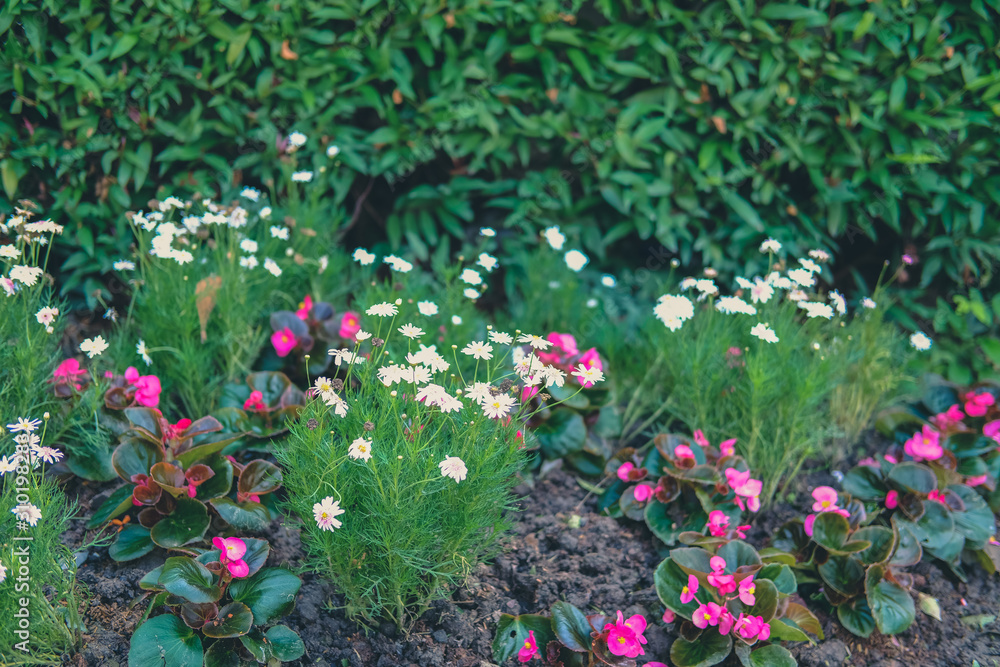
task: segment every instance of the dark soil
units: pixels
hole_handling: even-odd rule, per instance
[[[517,490],[525,495],[508,550],[489,565],[481,565],[449,600],[439,602],[418,621],[410,637],[401,637],[390,623],[369,631],[344,617],[343,600],[322,577],[305,574],[295,611],[283,621],[303,637],[307,655],[296,664],[336,667],[494,667],[490,648],[500,614],[547,612],[552,603],[563,599],[584,610],[645,614],[648,621],[646,653],[640,664],[656,659],[666,664],[676,628],[660,621],[663,610],[653,587],[653,572],[662,557],[661,546],[642,524],[595,515],[596,499],[581,488],[572,475],[556,467],[530,489],[524,484]],[[915,589],[939,600],[942,622],[920,613],[912,629],[894,638],[875,635],[865,641],[849,634],[824,612],[822,603],[806,602],[822,619],[826,640],[813,647],[805,644],[791,648],[802,666],[971,666],[976,659],[982,667],[993,667],[1000,658],[1000,631],[992,621],[982,628],[969,617],[1000,615],[1000,581],[972,568],[969,585],[953,581],[934,565],[920,564]],[[120,564],[108,559],[106,548],[93,549],[78,574],[88,593],[85,613],[87,630],[83,650],[68,663],[79,666],[126,667],[130,637],[149,602],[145,599],[130,607],[142,593],[136,582],[148,571],[162,562],[162,554],[154,553],[138,561]],[[767,524],[755,527],[748,540],[759,546],[776,526],[807,508],[808,491],[815,485],[834,482],[829,472],[801,474],[791,504],[781,504],[760,516]],[[266,536],[273,546],[268,565],[300,566],[302,556],[297,531],[275,523]],[[84,484],[69,489],[79,500],[84,517],[110,487]],[[83,538],[82,519],[66,539],[78,545]]]

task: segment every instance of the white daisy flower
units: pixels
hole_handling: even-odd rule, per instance
[[[452,324],[456,326],[461,325],[463,321],[462,317],[458,315],[453,315],[451,318]]]
[[[351,459],[369,461],[372,456],[371,448],[372,442],[362,437],[359,437],[352,442],[348,451],[348,455]]]
[[[557,251],[562,250],[566,237],[561,232],[558,226],[553,226],[545,229],[541,234],[552,248]]]
[[[0,258],[9,259],[15,259],[20,257],[21,253],[14,244],[9,244],[0,246]]]
[[[366,310],[366,314],[369,315],[382,317],[393,316],[397,314],[398,310],[395,305],[387,302],[373,305]]]
[[[787,272],[789,278],[797,284],[803,287],[810,287],[814,285],[816,281],[812,272],[807,269],[802,268],[800,269],[792,269]]]
[[[525,333],[520,335],[517,340],[522,343],[528,343],[533,349],[546,350],[551,346],[551,342],[539,336]]]
[[[775,253],[781,250],[782,246],[778,241],[772,238],[767,238],[761,245],[759,249],[760,253]]]
[[[602,275],[601,282],[603,286],[610,288],[614,288],[616,285],[616,281],[615,277],[609,274]]]
[[[604,380],[603,371],[595,367],[589,367],[584,364],[579,364],[576,370],[572,371],[572,375],[580,379],[581,383],[588,386]]]
[[[313,505],[314,518],[319,528],[323,530],[333,530],[342,526],[342,522],[335,517],[345,513],[345,510],[341,509],[339,505],[339,501],[334,501],[332,497],[326,497],[320,502]]]
[[[865,297],[861,303],[864,308],[869,309],[874,309],[877,305],[875,301],[869,297]]]
[[[468,473],[467,467],[459,457],[447,456],[445,460],[438,464],[441,470],[442,476],[454,479],[456,483],[460,482],[466,478]]]
[[[805,269],[813,273],[819,273],[822,271],[822,267],[821,267],[810,259],[800,258],[798,261]]]
[[[43,517],[38,507],[30,503],[15,506],[11,511],[17,518],[20,521],[25,521],[32,527],[36,526],[38,521]]]
[[[474,300],[479,298],[481,295],[478,291],[472,288],[467,288],[463,291],[463,295],[467,298]]]
[[[912,347],[919,351],[927,351],[932,345],[931,339],[921,332],[916,332],[910,336],[910,343]]]
[[[760,339],[770,343],[777,343],[779,340],[774,331],[765,324],[763,323],[759,323],[750,330],[752,335]]]
[[[498,264],[497,258],[486,253],[480,253],[478,257],[477,264],[483,267],[487,272],[491,272]]]
[[[12,424],[7,424],[7,429],[12,433],[16,433],[20,432],[27,433],[33,433],[41,423],[41,420],[35,419],[17,418],[16,422]]]
[[[502,345],[509,345],[513,342],[513,338],[509,334],[502,332],[490,331],[488,334],[489,339],[493,342]]]
[[[364,249],[359,247],[354,252],[352,256],[353,260],[364,266],[370,265],[375,261],[376,257],[375,253],[371,253]]]
[[[270,234],[272,238],[276,238],[282,240],[288,241],[290,232],[289,228],[282,226],[278,225],[270,226]]]
[[[747,303],[738,297],[728,296],[720,297],[714,306],[717,310],[726,314],[741,314],[754,315],[758,312],[755,307]]]
[[[496,237],[496,232],[494,229],[487,227],[481,227],[479,232],[481,236],[488,237]]]
[[[243,239],[240,243],[240,248],[244,251],[248,253],[253,253],[257,252],[258,248],[258,244],[255,240],[249,239]]]
[[[496,395],[491,395],[483,400],[480,404],[486,416],[492,419],[499,419],[505,417],[511,410],[515,403],[514,399],[508,393],[500,393]]]
[[[288,140],[289,144],[297,148],[303,146],[307,141],[307,136],[300,132],[296,131],[288,135]]]
[[[35,285],[38,279],[44,272],[41,268],[24,265],[19,265],[11,268],[9,274],[10,278],[30,287]]]
[[[292,180],[295,182],[310,182],[313,177],[313,172],[304,170],[302,171],[297,171],[292,174]]]
[[[113,263],[113,268],[119,271],[134,270],[135,266],[134,262],[125,260],[119,260]]]
[[[46,325],[52,324],[58,316],[60,312],[58,308],[50,307],[43,307],[36,314],[36,319],[39,324]]]
[[[589,262],[589,258],[583,253],[577,250],[569,250],[564,256],[564,260],[566,264],[572,271],[577,272],[581,271]]]
[[[280,277],[282,274],[282,270],[275,261],[269,258],[265,258],[263,265],[266,270],[276,277]]]
[[[340,152],[340,148],[336,145],[331,144],[326,150],[326,154],[328,158],[335,158]]]
[[[88,358],[93,358],[102,354],[109,346],[108,344],[102,336],[98,335],[98,336],[83,341],[80,345],[80,350],[87,354]]]
[[[476,270],[467,268],[461,273],[460,279],[464,282],[471,285],[478,285],[482,283],[482,278],[480,273]]]
[[[755,276],[754,282],[750,287],[751,302],[756,303],[766,303],[771,299],[774,294],[774,288],[767,281]]]
[[[824,303],[804,301],[798,302],[798,307],[805,309],[809,318],[822,317],[826,319],[831,319],[834,315],[834,309],[829,305]]]
[[[828,294],[830,300],[832,301],[837,312],[842,315],[846,314],[847,308],[845,299],[839,291],[835,290]]]
[[[825,251],[820,249],[815,249],[808,251],[808,255],[814,259],[818,261],[823,262],[829,261],[831,255]]]
[[[268,219],[272,213],[272,209],[268,206],[264,206],[259,212],[259,217],[262,219]]]
[[[355,335],[356,341],[361,342],[368,339],[372,337],[371,333],[363,331],[364,330],[359,330]]]
[[[152,360],[147,350],[145,342],[141,339],[139,339],[136,345],[136,353],[141,357],[147,367],[152,364]]]
[[[239,262],[240,266],[248,269],[252,269],[256,268],[259,264],[259,262],[255,256],[251,255],[249,256],[245,256],[240,258]]]
[[[409,323],[398,328],[398,331],[404,336],[411,339],[418,338],[424,334],[423,330]]]
[[[439,311],[438,306],[434,302],[428,301],[419,301],[417,305],[419,313],[425,316],[430,316],[437,315]]]
[[[244,187],[241,192],[241,196],[254,202],[258,202],[261,192],[254,188],[250,187]]]
[[[462,351],[466,355],[472,356],[477,359],[484,359],[488,360],[492,358],[492,346],[482,341],[473,341],[466,346]]]

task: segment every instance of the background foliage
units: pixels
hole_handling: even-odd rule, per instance
[[[756,246],[763,234],[775,236],[796,252],[819,243],[854,259],[838,276],[871,283],[883,258],[906,251],[921,258],[909,280],[954,311],[953,292],[990,291],[1000,253],[1000,176],[996,166],[1000,79],[996,50],[999,0],[949,4],[922,2],[678,2],[486,1],[209,0],[11,0],[0,13],[0,86],[11,102],[0,110],[0,211],[28,196],[72,225],[61,246],[66,292],[91,296],[104,285],[100,277],[129,242],[123,210],[143,207],[152,196],[197,191],[226,201],[245,183],[270,191],[272,201],[297,200],[280,178],[291,162],[286,135],[301,130],[311,141],[294,156],[297,168],[331,169],[312,216],[339,222],[363,244],[384,239],[393,251],[405,245],[422,262],[433,248],[452,247],[475,225],[531,229],[559,223],[573,242],[609,264],[642,262],[654,244],[679,254],[683,264],[702,263],[723,270],[760,271]],[[971,350],[974,360],[995,362],[986,350]],[[341,150],[333,161],[325,153],[332,144]]]

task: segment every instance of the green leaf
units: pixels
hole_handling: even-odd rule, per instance
[[[557,408],[552,411],[551,417],[536,428],[535,433],[545,458],[554,460],[581,450],[584,445],[587,433],[587,429],[583,418],[579,413],[567,408]]]
[[[576,607],[568,603],[560,601],[555,603],[552,608],[552,618],[551,625],[557,639],[564,645],[572,651],[585,653],[589,651],[592,644],[590,634],[592,629],[585,615]]]
[[[260,628],[255,628],[249,633],[238,638],[243,645],[259,663],[268,663],[274,655],[273,649],[269,641],[267,641]]]
[[[128,660],[129,666],[156,667],[203,667],[203,652],[201,639],[176,616],[166,614],[148,620],[136,630],[131,639]]]
[[[725,573],[734,573],[739,567],[752,566],[758,566],[762,564],[760,557],[755,549],[747,543],[741,540],[736,539],[728,542],[718,550],[717,555],[726,561]]]
[[[953,511],[953,517],[956,530],[964,535],[970,542],[985,543],[994,533],[995,520],[992,512],[980,495],[973,489],[965,485],[956,484],[946,487],[960,497],[965,506],[965,511]]]
[[[125,34],[116,42],[108,58],[110,60],[114,60],[128,53],[139,41],[139,36],[135,34]]]
[[[299,659],[305,652],[304,644],[298,634],[286,626],[282,625],[277,625],[270,628],[265,634],[266,639],[270,642],[275,657],[284,662],[288,662]]]
[[[784,641],[810,641],[809,636],[801,629],[781,619],[775,618],[769,622],[772,638]]]
[[[249,608],[240,602],[232,602],[221,609],[216,618],[207,622],[202,628],[205,636],[215,638],[227,638],[245,635],[251,630],[254,622],[254,617]]]
[[[153,542],[164,548],[174,548],[186,545],[201,540],[204,536],[210,524],[210,520],[205,505],[195,499],[182,496],[176,499],[176,509],[153,526],[150,536]]]
[[[908,489],[924,495],[937,488],[937,479],[933,472],[927,466],[910,462],[904,462],[892,467],[887,478]]]
[[[147,554],[154,549],[154,545],[150,537],[150,531],[142,526],[132,525],[125,528],[119,532],[115,542],[110,545],[108,555],[114,560],[119,562],[136,559]]]
[[[131,482],[132,475],[141,474],[148,475],[153,465],[164,460],[163,454],[158,446],[144,439],[136,438],[129,438],[116,447],[112,456],[112,464],[115,470],[124,481]]]
[[[838,618],[845,629],[859,637],[868,638],[877,627],[867,601],[864,596],[859,596],[837,606]]]
[[[784,595],[791,595],[795,593],[797,589],[797,582],[794,573],[791,568],[787,565],[779,563],[772,563],[764,566],[757,574],[755,580],[766,579],[771,580],[774,584],[778,592]]]
[[[224,640],[213,643],[205,652],[205,658],[204,667],[240,667],[241,662],[235,647],[239,646],[234,642]]]
[[[247,578],[234,580],[229,589],[230,594],[234,600],[242,602],[250,608],[254,615],[255,623],[262,626],[270,623],[289,613],[294,606],[295,597],[301,585],[301,580],[289,571],[281,568],[263,568],[257,574]]]
[[[94,513],[88,521],[86,525],[87,529],[93,529],[110,520],[126,512],[134,506],[132,502],[132,489],[131,485],[125,485],[114,491],[108,498]]]
[[[0,162],[0,178],[5,192],[9,200],[14,201],[19,179],[13,160],[4,160]]]
[[[238,530],[256,532],[265,530],[271,522],[270,512],[264,505],[251,501],[246,501],[239,504],[227,496],[210,501],[211,506],[216,510],[221,518]]]
[[[222,590],[216,583],[217,577],[203,565],[190,557],[181,556],[168,558],[164,564],[157,584],[171,594],[180,597],[189,602],[200,604],[212,602],[216,602],[221,598]]]
[[[732,640],[730,635],[723,635],[717,632],[706,632],[693,642],[680,638],[676,639],[670,648],[670,660],[678,667],[711,667],[720,663],[728,657],[732,649]]]
[[[914,603],[907,590],[897,583],[884,579],[884,570],[882,566],[875,565],[869,568],[865,582],[866,595],[873,616],[879,631],[885,634],[897,634],[908,629],[915,619],[915,608]]]
[[[797,663],[791,653],[783,647],[776,644],[771,644],[753,650],[750,654],[750,660],[752,667],[796,667]]]
[[[498,623],[495,637],[492,645],[493,657],[497,663],[502,664],[516,655],[525,644],[529,637],[529,631],[534,633],[535,641],[540,650],[555,638],[550,619],[543,616],[531,614],[524,614],[517,616],[502,614]]]
[[[793,623],[799,628],[815,635],[821,640],[825,639],[821,624],[816,616],[804,606],[794,603],[789,603],[786,608],[782,618]]]
[[[115,478],[117,474],[112,464],[111,456],[112,452],[107,450],[99,450],[95,451],[88,451],[82,454],[78,454],[71,451],[67,452],[66,465],[77,476],[91,481],[106,482]]]
[[[280,488],[282,481],[282,475],[280,469],[272,463],[258,459],[250,462],[239,476],[238,491],[243,494],[263,494],[270,493]]]
[[[850,527],[847,518],[835,512],[824,512],[817,515],[813,527],[813,534],[812,538],[816,543],[830,551],[839,551],[843,546],[850,531]]]
[[[155,568],[142,577],[139,582],[140,588],[144,590],[159,591],[163,590],[158,581],[163,569],[162,565]]]
[[[852,539],[866,541],[871,545],[866,549],[857,553],[857,557],[865,564],[883,563],[893,555],[895,544],[895,538],[892,530],[883,526],[870,525],[860,528],[852,535]]]
[[[877,470],[868,466],[856,466],[846,473],[841,484],[844,491],[859,500],[870,502],[883,500],[887,493],[884,482]]]
[[[754,582],[755,592],[755,603],[747,613],[751,615],[763,617],[765,622],[769,622],[774,616],[776,612],[778,600],[778,595],[776,587],[772,581],[766,579],[762,579]]]
[[[683,589],[688,583],[688,574],[681,569],[670,557],[660,563],[654,574],[654,584],[658,595],[663,605],[685,619],[690,620],[698,606],[694,601],[684,604],[680,603],[680,596]]]
[[[826,585],[835,591],[846,597],[850,597],[859,594],[863,589],[865,573],[864,567],[856,558],[849,556],[839,556],[835,555],[829,557],[826,562],[818,566],[818,572]]]

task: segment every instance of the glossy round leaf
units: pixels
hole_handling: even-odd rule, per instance
[[[202,460],[215,474],[207,480],[196,487],[196,499],[205,502],[230,494],[234,477],[232,464],[220,455],[216,454]]]
[[[728,657],[732,649],[732,640],[730,635],[723,635],[717,632],[706,632],[697,640],[692,642],[682,638],[676,639],[670,648],[670,660],[678,667],[711,667],[720,663]]]
[[[754,582],[755,590],[755,602],[751,609],[745,613],[750,615],[763,617],[765,622],[770,621],[776,613],[778,600],[778,592],[773,582],[766,579],[762,579]]]
[[[881,563],[889,559],[893,554],[895,545],[895,537],[892,530],[883,526],[870,525],[860,528],[852,534],[852,539],[870,542],[869,547],[857,553],[857,557],[865,564]]]
[[[755,580],[767,579],[773,582],[778,592],[784,595],[791,595],[795,593],[797,589],[797,582],[794,573],[789,565],[777,563],[771,563],[764,566],[756,575]]]
[[[683,589],[688,583],[688,575],[670,557],[660,563],[654,574],[654,582],[657,593],[663,605],[685,619],[690,620],[698,606],[694,601],[684,604],[680,603],[680,596]]]
[[[140,526],[133,525],[126,527],[118,533],[116,540],[109,547],[108,554],[113,560],[121,562],[135,559],[145,555],[153,550],[154,545],[150,537],[150,530]]]
[[[161,442],[163,438],[163,434],[160,421],[162,417],[161,413],[157,410],[153,408],[143,407],[134,407],[132,408],[127,408],[123,411],[126,418],[133,427],[140,430],[153,437],[156,441]]]
[[[237,637],[247,634],[253,626],[254,617],[249,608],[241,602],[232,602],[221,609],[215,619],[205,624],[202,629],[206,637],[225,638]]]
[[[250,633],[240,636],[239,640],[242,644],[251,654],[255,660],[260,663],[268,663],[274,655],[272,646],[269,641],[265,641],[264,635],[260,628],[254,628]]]
[[[125,513],[134,506],[131,499],[133,486],[130,483],[115,490],[107,499],[94,513],[87,522],[86,527],[90,529],[96,528],[102,524]]]
[[[843,595],[849,597],[859,594],[863,591],[865,571],[863,566],[855,557],[832,555],[826,562],[818,566],[818,572],[826,585]]]
[[[752,667],[797,667],[797,662],[788,650],[781,646],[776,644],[771,644],[752,650],[750,654],[750,662]]]
[[[830,551],[839,551],[844,544],[850,531],[847,518],[835,512],[824,512],[817,515],[813,527],[813,541]]]
[[[739,567],[750,568],[763,564],[756,550],[749,544],[741,540],[736,539],[730,541],[724,545],[718,550],[717,555],[726,561],[726,573],[735,573]],[[742,578],[737,576],[737,582]]]
[[[124,480],[130,483],[133,475],[141,474],[148,475],[152,466],[164,459],[163,453],[158,446],[146,440],[134,437],[125,440],[115,448],[112,458],[112,464],[116,472]]]
[[[882,501],[887,493],[884,481],[877,470],[868,466],[860,465],[853,468],[845,474],[841,486],[845,492],[857,499],[865,501]]]
[[[903,462],[893,467],[888,474],[889,479],[905,489],[911,490],[924,495],[937,488],[937,479],[932,470],[926,466],[911,462]]]
[[[203,652],[201,639],[178,618],[170,614],[165,614],[148,620],[137,629],[131,638],[128,662],[129,666],[156,667],[203,667]]]
[[[261,504],[253,501],[238,503],[227,496],[210,501],[211,506],[216,510],[221,518],[235,528],[241,531],[252,532],[259,532],[265,530],[271,522],[271,518],[269,510]]]
[[[210,524],[207,509],[200,501],[184,496],[176,498],[177,505],[174,511],[153,526],[150,535],[154,543],[164,548],[174,548],[186,545],[202,539]]]
[[[848,631],[857,636],[865,638],[869,637],[875,629],[876,625],[867,601],[864,596],[858,596],[842,604],[837,607],[839,621]]]
[[[502,614],[497,624],[496,633],[492,646],[493,658],[498,664],[502,664],[516,655],[525,644],[529,637],[529,631],[533,632],[538,649],[544,652],[544,647],[555,638],[550,619],[541,615],[529,614],[524,614],[517,616]]]
[[[872,615],[880,632],[888,635],[900,633],[908,629],[915,619],[915,605],[908,591],[898,584],[884,578],[884,569],[880,566],[872,566],[867,573],[865,585],[866,594]]]
[[[251,577],[235,579],[228,590],[232,598],[247,605],[253,613],[255,623],[262,626],[273,622],[290,612],[294,605],[295,597],[301,585],[300,578],[283,568],[264,568]]]
[[[171,557],[166,560],[157,584],[171,594],[193,603],[202,603],[217,602],[223,593],[216,583],[217,577],[202,564],[189,557]]]
[[[280,488],[282,481],[282,475],[280,469],[272,463],[258,459],[250,462],[239,475],[238,492],[245,494],[263,494],[270,493]]]
[[[816,616],[808,609],[802,605],[790,602],[786,607],[784,612],[782,618],[793,623],[799,628],[815,635],[821,640],[825,639],[821,624]]]
[[[205,658],[204,667],[240,667],[241,663],[237,650],[238,643],[230,640],[221,640],[213,643],[205,652]]]
[[[110,481],[116,477],[117,473],[112,463],[112,451],[105,448],[78,453],[71,450],[66,451],[66,465],[73,474],[83,479],[100,482]]]
[[[973,489],[965,485],[952,485],[947,488],[960,497],[965,506],[965,510],[952,512],[956,530],[964,535],[969,541],[974,543],[985,544],[995,532],[995,519],[993,513],[979,494]],[[981,548],[978,544],[976,548]]]
[[[289,662],[301,658],[305,651],[304,644],[298,634],[286,626],[282,625],[277,625],[270,628],[265,634],[266,639],[270,642],[275,657],[284,662]]]

